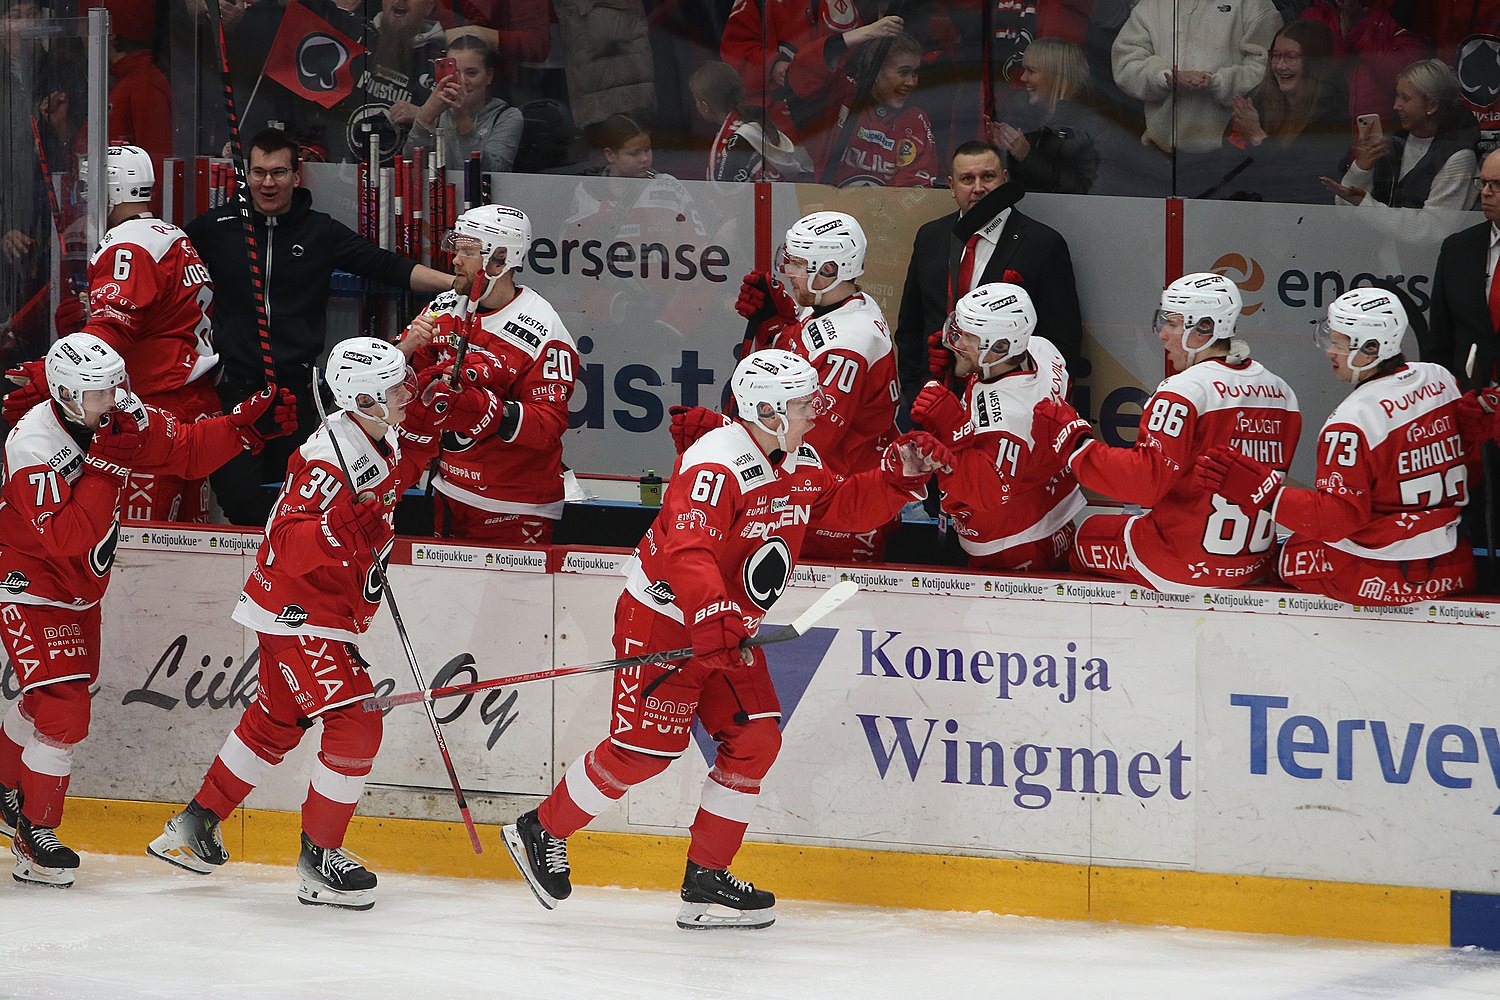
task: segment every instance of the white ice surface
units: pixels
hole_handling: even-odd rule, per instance
[[[580,998],[977,998],[1016,1000],[1335,1000],[1339,998],[1500,998],[1500,954],[1046,920],[981,914],[940,913],[781,902],[777,925],[764,931],[681,931],[673,921],[678,903],[670,893],[582,887],[554,913],[542,910],[521,883],[382,875],[376,908],[362,913],[298,905],[293,869],[233,863],[212,877],[178,873],[149,858],[86,856],[77,887],[65,891],[6,883],[0,887],[0,998],[114,1000],[156,998],[408,998],[444,1000],[473,997]]]

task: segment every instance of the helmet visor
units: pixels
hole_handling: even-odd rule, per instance
[[[483,242],[475,237],[455,231],[449,231],[443,238],[441,246],[442,251],[458,256],[481,258],[483,250]]]
[[[788,400],[786,404],[786,412],[789,419],[806,420],[815,420],[827,414],[831,408],[831,403],[828,397],[819,387],[813,392],[804,396]]]

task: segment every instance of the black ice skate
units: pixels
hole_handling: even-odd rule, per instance
[[[367,911],[375,905],[374,892],[378,877],[352,856],[339,848],[324,848],[314,845],[304,832],[301,839],[302,848],[297,867],[300,878],[299,901],[308,905],[327,905]]]
[[[516,823],[503,827],[502,836],[508,852],[540,903],[547,909],[554,909],[559,902],[571,894],[570,869],[567,857],[567,843],[565,838],[553,837],[541,826],[536,809],[518,817]]]
[[[735,928],[754,929],[768,927],[775,922],[775,898],[772,892],[757,889],[750,883],[740,880],[726,869],[708,869],[688,861],[681,893],[683,903],[676,922],[682,929],[704,929]]]
[[[21,802],[18,790],[0,786],[0,836],[13,837],[19,823]]]
[[[219,818],[211,811],[194,801],[166,823],[163,833],[148,845],[147,854],[194,873],[207,874],[228,861],[228,854],[223,844]]]
[[[11,848],[16,860],[13,870],[13,877],[17,882],[66,888],[74,885],[74,870],[79,867],[80,861],[78,854],[58,841],[53,828],[33,826],[23,815],[19,817]]]

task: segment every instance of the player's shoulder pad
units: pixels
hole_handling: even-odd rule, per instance
[[[61,422],[49,402],[43,402],[33,407],[19,419],[7,438],[5,445],[5,465],[8,474],[28,467],[44,466],[55,470],[66,480],[81,464],[85,454]]]
[[[1460,395],[1455,378],[1439,364],[1416,362],[1391,375],[1359,385],[1335,407],[1326,422],[1352,425],[1373,438],[1383,438],[1388,429],[1412,419],[1433,408],[1458,399]]]
[[[870,360],[877,360],[891,352],[891,340],[885,329],[883,317],[877,305],[861,293],[853,296],[837,309],[805,322],[802,327],[802,336],[810,359],[814,359],[826,351],[837,349],[860,355]]]
[[[742,425],[737,421],[706,432],[684,452],[679,467],[678,475],[683,476],[696,469],[717,467],[729,473],[729,478],[740,493],[748,492],[773,480],[771,464]]]
[[[340,456],[346,462],[357,492],[382,481],[390,471],[390,463],[380,453],[370,439],[344,410],[330,415],[328,421],[313,434],[300,449],[306,462],[319,462],[341,472]],[[337,452],[330,434],[337,434]]]

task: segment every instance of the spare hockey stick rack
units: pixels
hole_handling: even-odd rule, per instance
[[[483,848],[437,717],[430,704],[425,706],[429,723],[455,795],[458,807],[476,854],[483,854]],[[426,686],[413,646],[398,607],[379,551],[372,548],[373,565],[414,679],[419,686]],[[358,502],[358,493],[335,433],[329,424],[319,385],[323,372],[313,367],[312,395],[321,424],[327,433],[346,484],[350,490],[351,503]]]
[[[526,683],[685,660],[693,656],[692,646],[676,649],[646,653],[587,664],[552,668],[464,684],[366,699],[361,705],[367,711],[381,711],[394,706],[422,702],[431,714],[430,703],[435,700]],[[799,638],[824,617],[843,604],[859,590],[858,584],[847,580],[835,585],[820,596],[812,605],[790,624],[772,632],[747,639],[741,643],[742,650]]]

